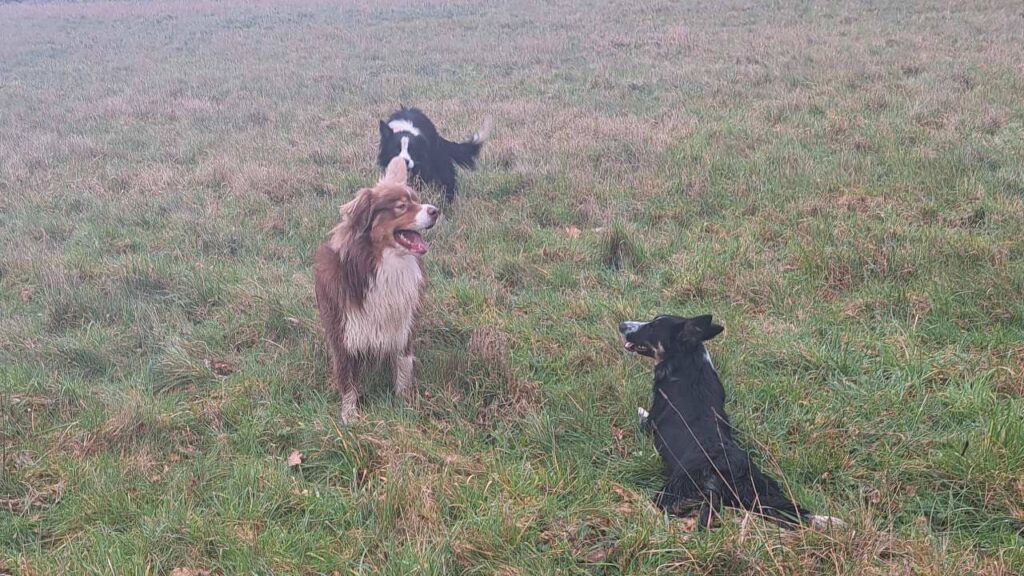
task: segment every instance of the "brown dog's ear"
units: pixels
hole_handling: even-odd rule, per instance
[[[408,175],[408,171],[405,160],[397,156],[390,161],[380,182],[385,184],[402,185],[406,184]]]
[[[363,234],[368,233],[372,224],[373,214],[373,191],[370,189],[362,189],[357,194],[355,198],[341,207],[340,210],[343,220],[349,222],[349,226],[352,231],[357,234]]]
[[[366,189],[362,189],[357,191],[353,194],[353,198],[348,202],[344,204],[339,207],[339,213],[342,219],[343,220],[347,220],[351,214],[353,209],[359,200],[360,194]]]

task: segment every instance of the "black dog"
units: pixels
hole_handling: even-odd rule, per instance
[[[438,186],[442,191],[446,201],[451,202],[456,192],[455,165],[470,169],[474,168],[476,159],[488,134],[490,121],[486,121],[479,131],[466,141],[459,143],[449,141],[440,136],[431,120],[419,109],[402,107],[388,118],[387,122],[380,121],[380,139],[378,163],[382,170],[386,168],[391,159],[397,156],[405,159],[411,178],[417,178],[425,184]]]
[[[644,428],[652,434],[669,479],[663,489],[655,495],[655,503],[662,509],[675,514],[685,514],[699,508],[698,525],[706,529],[722,506],[745,509],[761,514],[781,525],[791,527],[805,521],[815,525],[833,519],[813,516],[786,496],[776,481],[762,473],[732,437],[732,428],[724,409],[725,392],[703,343],[723,332],[723,327],[713,323],[710,315],[689,318],[662,315],[649,322],[622,322],[619,327],[627,350],[656,359],[652,404],[649,415],[639,408]]]

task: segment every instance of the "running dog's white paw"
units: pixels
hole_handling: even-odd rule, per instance
[[[649,417],[649,412],[642,407],[638,407],[637,410],[638,417],[641,424],[645,423]]]
[[[824,530],[836,528],[841,528],[845,527],[845,523],[841,519],[829,516],[819,515],[810,515],[808,518],[809,524],[812,529],[819,530]]]

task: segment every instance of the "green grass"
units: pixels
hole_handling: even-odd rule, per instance
[[[759,8],[731,2],[441,4],[429,2],[255,4],[190,0],[179,3],[0,4],[0,434],[0,573],[215,574],[546,574],[688,573],[1005,574],[1024,572],[1024,233],[1024,18],[1015,2],[770,3]],[[420,105],[452,136],[468,135],[489,114],[496,128],[477,172],[463,173],[461,197],[431,238],[430,283],[418,339],[420,393],[411,407],[394,403],[384,374],[367,385],[359,424],[338,427],[338,399],[327,385],[327,355],[313,307],[311,255],[354,190],[374,180],[376,121],[400,103]],[[693,534],[691,522],[662,517],[647,503],[662,478],[654,448],[635,428],[635,408],[648,400],[650,366],[621,352],[614,325],[662,312],[714,314],[728,329],[710,348],[728,389],[730,414],[760,461],[810,507],[846,519],[848,531],[781,533],[732,512],[717,531]],[[305,456],[296,469],[285,464],[293,449]]]

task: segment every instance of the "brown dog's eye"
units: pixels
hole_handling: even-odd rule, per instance
[[[405,211],[407,207],[407,204],[403,202],[399,202],[395,207],[396,212],[400,213]]]

